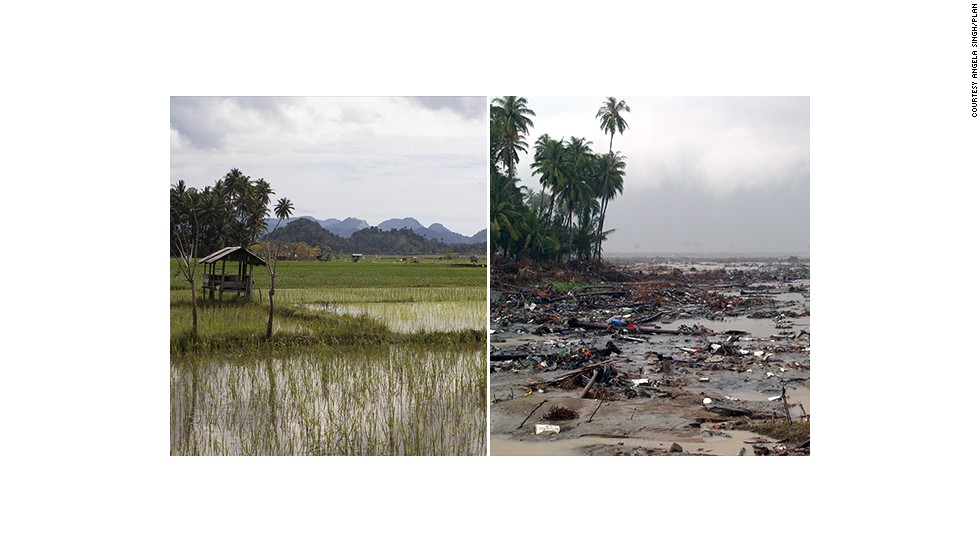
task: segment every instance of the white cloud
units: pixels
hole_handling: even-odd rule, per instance
[[[299,213],[319,218],[352,216],[366,219],[374,225],[388,218],[411,216],[442,223],[459,232],[471,234],[486,227],[486,121],[474,115],[473,99],[439,99],[429,102],[397,97],[361,98],[173,98],[171,104],[171,179],[196,179],[195,186],[209,185],[235,166],[251,176],[266,178],[280,196],[291,197]],[[446,197],[453,199],[450,210],[444,201]]]

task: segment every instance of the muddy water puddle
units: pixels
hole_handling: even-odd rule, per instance
[[[811,414],[810,395],[810,389],[808,384],[794,387],[787,387],[787,401],[790,406],[790,412],[794,419]],[[763,401],[772,402],[781,405],[781,400],[774,397],[780,397],[781,389],[774,389],[762,391],[744,388],[731,390],[726,390],[724,394],[726,398],[733,398],[739,401]]]
[[[664,329],[679,329],[681,325],[689,326],[696,325],[701,325],[717,333],[722,333],[732,330],[747,331],[754,338],[767,338],[785,331],[797,332],[801,330],[809,331],[810,323],[809,317],[791,318],[780,322],[791,327],[789,328],[777,328],[777,322],[767,318],[757,318],[739,317],[720,320],[712,320],[704,318],[681,318],[669,324],[659,324]]]

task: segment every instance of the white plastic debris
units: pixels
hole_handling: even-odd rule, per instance
[[[535,434],[548,433],[554,433],[556,434],[560,432],[560,426],[547,424],[535,424]]]
[[[776,396],[770,397],[767,399],[770,401],[780,400],[781,398],[781,394],[780,396]]]
[[[708,377],[702,377],[698,379],[700,380],[698,381],[702,382],[706,382],[710,381]]]
[[[772,372],[767,372],[766,374],[766,378],[769,378],[774,376],[775,374]]]
[[[633,384],[633,387],[636,387],[642,384],[647,384],[650,382],[649,378],[644,378],[640,379],[635,379],[631,380]]]
[[[704,405],[708,405],[712,403],[712,401],[711,399],[706,397],[706,398],[703,399],[703,403]]]

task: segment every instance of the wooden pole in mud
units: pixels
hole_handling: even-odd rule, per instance
[[[599,368],[593,369],[593,375],[588,383],[585,387],[580,397],[585,399],[589,391],[596,381],[601,371]]]
[[[792,424],[792,419],[790,413],[789,407],[786,394],[786,388],[785,383],[782,387],[781,397],[783,404],[785,413],[788,421]]]
[[[517,428],[518,429],[520,429],[537,409],[549,400],[545,399],[533,409]]]

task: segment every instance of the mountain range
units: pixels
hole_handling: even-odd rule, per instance
[[[487,229],[482,230],[472,236],[466,236],[453,231],[438,223],[433,223],[427,228],[414,218],[389,219],[380,223],[376,227],[384,231],[403,229],[407,229],[429,240],[452,244],[475,244],[487,242]],[[349,239],[355,232],[372,227],[366,220],[349,217],[342,220],[334,218],[319,220],[310,215],[285,219],[280,224],[281,228],[298,219],[306,219],[318,223],[321,227],[338,236]],[[271,231],[275,226],[278,219],[267,219],[267,231]]]
[[[324,228],[312,218],[300,218],[285,225],[281,225],[266,236],[269,241],[283,243],[303,243],[310,247],[319,247],[320,253],[341,254],[348,253],[414,255],[444,254],[450,252],[454,252],[460,255],[481,255],[485,253],[487,244],[483,242],[475,244],[452,243],[430,240],[407,228],[393,228],[389,230],[383,230],[378,227],[369,227],[356,231],[349,237],[342,237]]]

